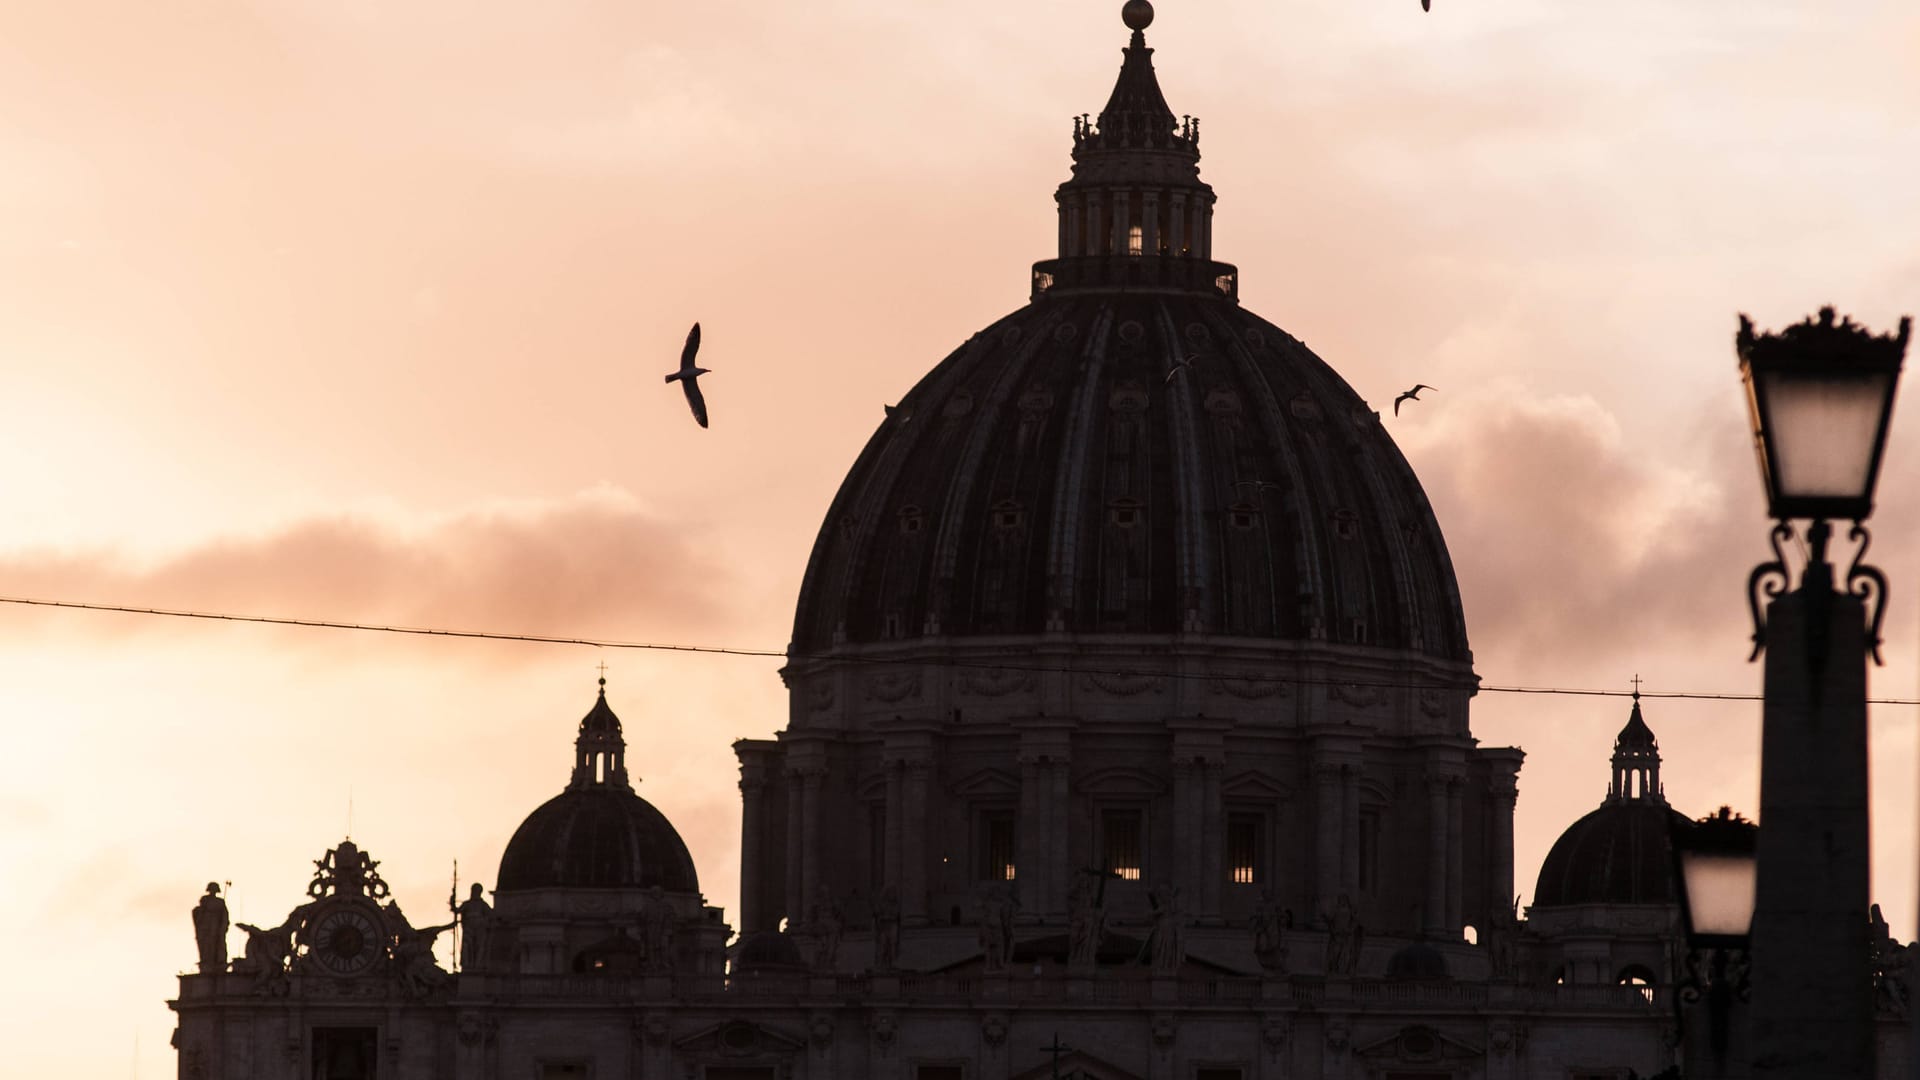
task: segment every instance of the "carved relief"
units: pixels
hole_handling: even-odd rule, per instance
[[[1188,324],[1185,329],[1185,333],[1187,340],[1197,345],[1202,345],[1210,341],[1211,335],[1208,327],[1202,323],[1196,321]]]
[[[944,404],[942,410],[944,415],[949,418],[959,418],[968,415],[973,409],[974,404],[972,395],[968,392],[963,390],[954,394]]]
[[[1004,343],[1011,344],[1018,342],[1022,336],[1022,330],[1020,326],[1016,325],[1011,325],[1004,329],[1001,336]]]
[[[995,1012],[986,1014],[982,1021],[982,1038],[991,1047],[997,1048],[1005,1042],[1009,1028],[1008,1018],[1002,1013]]]
[[[896,703],[919,695],[921,686],[920,672],[916,670],[904,672],[881,672],[870,677],[866,684],[866,696],[868,700],[876,700],[889,703]]]
[[[960,678],[960,686],[963,692],[988,697],[999,697],[1016,692],[1032,690],[1036,684],[1035,674],[1029,671],[995,668],[963,669]]]
[[[1249,343],[1257,347],[1265,345],[1265,337],[1263,331],[1258,327],[1248,327],[1244,333],[1245,340]]]
[[[1117,384],[1109,396],[1109,408],[1116,413],[1135,414],[1145,412],[1150,400],[1148,392],[1143,384],[1131,380]]]
[[[1289,411],[1296,420],[1309,424],[1318,423],[1323,417],[1323,412],[1319,404],[1308,391],[1302,390],[1289,401]]]
[[[1204,400],[1203,406],[1209,414],[1220,416],[1238,415],[1243,409],[1239,396],[1231,390],[1223,388],[1216,388],[1209,391]]]
[[[1256,700],[1291,697],[1292,690],[1288,683],[1272,678],[1234,673],[1217,675],[1209,680],[1208,689],[1217,693],[1222,693],[1244,700]]]
[[[1123,342],[1135,343],[1141,340],[1144,335],[1144,328],[1138,321],[1129,320],[1122,323],[1118,331],[1118,335]]]
[[[1066,343],[1072,341],[1077,334],[1077,328],[1072,322],[1065,322],[1056,328],[1053,335],[1055,342]]]
[[[1437,688],[1423,688],[1419,694],[1419,707],[1424,714],[1435,719],[1441,719],[1447,716],[1451,693]]]
[[[1177,1022],[1171,1014],[1161,1013],[1153,1016],[1151,1031],[1153,1039],[1157,1046],[1166,1047],[1172,1043],[1177,1032]]]
[[[812,1016],[809,1026],[809,1034],[814,1044],[823,1049],[831,1045],[835,1031],[834,1018],[828,1013],[817,1013]]]
[[[1148,692],[1159,694],[1164,692],[1166,684],[1165,677],[1117,672],[1112,673],[1089,672],[1082,675],[1082,688],[1123,696],[1134,696]]]
[[[497,1033],[498,1023],[493,1018],[476,1013],[461,1013],[458,1020],[457,1037],[461,1044],[470,1048],[493,1042]]]
[[[1051,409],[1054,403],[1054,398],[1051,392],[1046,386],[1037,384],[1027,388],[1018,399],[1018,407],[1025,413],[1043,413]]]
[[[667,1017],[659,1014],[650,1014],[636,1021],[634,1025],[636,1038],[651,1046],[659,1046],[665,1044],[671,1034],[671,1027]]]
[[[836,693],[834,682],[831,678],[822,678],[813,682],[809,687],[807,693],[808,711],[815,716],[829,712],[835,703]]]
[[[1268,1016],[1263,1021],[1261,1027],[1261,1039],[1269,1053],[1277,1059],[1288,1043],[1291,1033],[1291,1024],[1286,1016]]]
[[[1327,686],[1327,694],[1330,701],[1341,703],[1364,709],[1373,707],[1385,701],[1388,695],[1384,688],[1376,686],[1348,683],[1332,683]]]
[[[1348,1048],[1350,1037],[1350,1024],[1343,1018],[1332,1018],[1326,1022],[1325,1037],[1328,1050],[1337,1055],[1344,1053]]]

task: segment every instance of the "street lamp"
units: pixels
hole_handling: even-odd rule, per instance
[[[1903,318],[1896,335],[1876,336],[1848,318],[1836,323],[1834,308],[1824,306],[1818,315],[1775,334],[1757,334],[1750,320],[1742,314],[1736,344],[1758,459],[1774,529],[1775,560],[1754,569],[1748,589],[1756,627],[1752,660],[1765,648],[1764,600],[1779,595],[1789,582],[1780,545],[1791,536],[1790,519],[1808,519],[1809,560],[1802,581],[1831,592],[1833,577],[1825,556],[1833,518],[1854,521],[1851,538],[1860,542],[1863,556],[1868,537],[1863,523],[1871,514],[1895,393],[1910,332],[1911,318]],[[1887,585],[1883,574],[1857,560],[1848,573],[1848,591],[1873,603],[1870,649],[1879,663],[1879,630]]]
[[[1695,822],[1675,823],[1670,833],[1683,926],[1691,949],[1746,949],[1755,906],[1756,826],[1724,806],[1716,814]]]
[[[1718,813],[1695,822],[1675,819],[1669,834],[1682,926],[1689,948],[1685,970],[1678,975],[1674,1005],[1676,1034],[1684,1030],[1684,1007],[1706,997],[1711,1064],[1701,1063],[1713,1075],[1725,1070],[1733,1002],[1749,998],[1747,949],[1756,900],[1756,826],[1722,805]]]
[[[1763,483],[1767,491],[1774,559],[1753,569],[1748,582],[1755,659],[1764,651],[1760,816],[1767,829],[1755,839],[1751,931],[1751,1072],[1755,1078],[1866,1078],[1874,1072],[1873,1001],[1867,933],[1869,837],[1865,658],[1878,656],[1888,583],[1880,570],[1864,564],[1869,516],[1912,320],[1903,318],[1897,334],[1876,335],[1829,309],[1777,333],[1759,334],[1743,315],[1736,343]],[[1860,545],[1838,591],[1827,555],[1833,517],[1853,521],[1849,538]],[[1806,519],[1807,562],[1793,589],[1783,550],[1795,519]],[[1694,867],[1704,888],[1716,863],[1706,858]],[[1717,863],[1721,887],[1734,880],[1730,862]]]

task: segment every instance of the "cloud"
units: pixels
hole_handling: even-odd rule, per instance
[[[675,526],[645,512],[629,495],[602,487],[558,500],[474,508],[419,523],[402,523],[382,515],[344,514],[303,519],[263,536],[216,538],[142,566],[110,552],[43,551],[0,555],[0,594],[32,598],[283,617],[548,635],[634,638],[711,631],[727,624],[729,574],[719,559]],[[122,624],[153,630],[161,620]],[[16,608],[6,622],[24,626]]]
[[[1515,668],[1565,669],[1569,660],[1645,649],[1672,636],[1726,640],[1735,649],[1745,631],[1741,594],[1748,567],[1763,554],[1764,520],[1731,493],[1733,483],[1751,484],[1751,465],[1735,456],[1744,448],[1740,431],[1710,423],[1700,442],[1733,448],[1671,461],[1626,435],[1617,419],[1591,398],[1575,395],[1531,396],[1509,380],[1455,395],[1448,408],[1427,413],[1433,420],[1404,436],[1444,528],[1466,602],[1470,633],[1482,662],[1499,656],[1505,680]]]

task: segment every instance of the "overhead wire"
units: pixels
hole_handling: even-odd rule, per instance
[[[1093,675],[1199,681],[1219,680],[1247,684],[1393,689],[1467,689],[1462,684],[1428,680],[1380,680],[1286,676],[1237,672],[1189,672],[1107,667],[1096,664],[1055,665],[915,656],[880,656],[839,653],[807,653],[778,650],[521,633],[361,623],[316,619],[243,614],[19,597],[0,597],[0,604],[213,621],[463,639],[578,646],[605,649],[671,652],[787,660],[818,660],[853,664],[929,666],[1037,674]],[[1502,685],[1482,683],[1473,688],[1482,693],[1600,697],[1630,697],[1673,700],[1761,701],[1761,694]],[[1920,698],[1871,698],[1867,704],[1920,706]]]

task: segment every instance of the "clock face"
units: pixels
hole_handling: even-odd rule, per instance
[[[323,970],[335,975],[358,975],[370,969],[383,951],[379,927],[365,912],[350,909],[337,909],[322,916],[316,926],[309,956]]]

